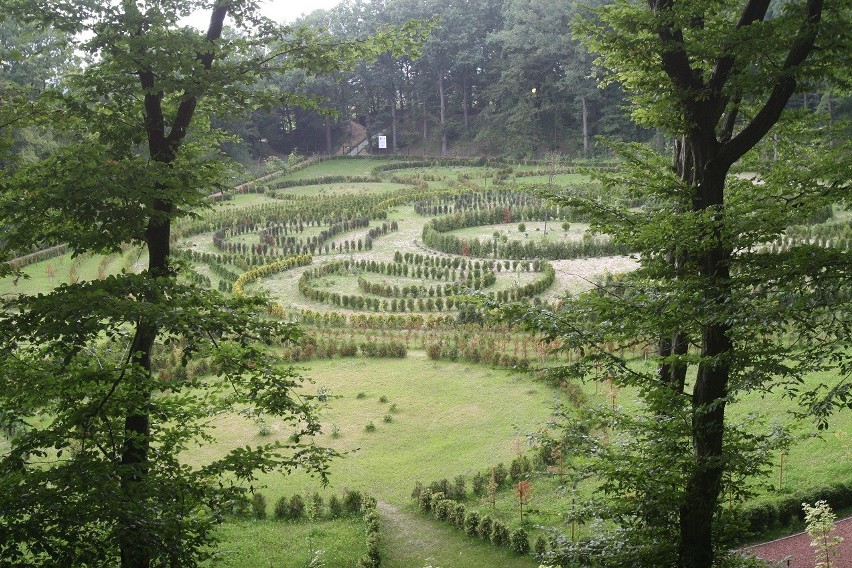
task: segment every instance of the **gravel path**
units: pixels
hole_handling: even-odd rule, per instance
[[[759,558],[780,563],[781,568],[814,568],[816,564],[816,559],[813,548],[810,546],[811,538],[808,534],[803,532],[776,540],[743,549],[744,553],[751,554]],[[835,531],[830,534],[843,537],[843,541],[839,547],[839,556],[831,560],[831,568],[852,568],[852,517],[837,522]]]

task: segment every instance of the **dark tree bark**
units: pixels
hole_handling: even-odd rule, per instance
[[[390,101],[392,122],[391,135],[391,148],[393,153],[396,154],[397,150],[397,128],[398,124],[397,109],[397,91],[395,83],[392,87],[391,99]]]
[[[328,117],[326,117],[324,126],[326,147],[326,154],[330,156],[333,152],[332,143],[332,130],[330,120]]]
[[[438,76],[438,88],[440,112],[441,138],[441,155],[446,156],[448,152],[447,146],[446,121],[445,117],[446,109],[446,105],[444,83],[444,74],[442,70]]]
[[[464,127],[467,132],[469,125],[469,109],[468,80],[467,75],[464,75],[463,80],[462,88],[463,92],[463,115]]]
[[[423,134],[424,148],[425,150],[425,145],[428,141],[428,118],[425,100],[423,106],[423,113],[422,117],[423,123]]]
[[[807,12],[783,64],[783,68],[767,99],[752,120],[735,135],[739,99],[724,93],[736,63],[734,46],[727,46],[728,54],[718,58],[707,81],[692,65],[686,50],[683,30],[663,23],[657,31],[658,38],[667,47],[661,58],[662,67],[674,86],[682,91],[681,102],[688,124],[683,139],[675,146],[676,168],[682,180],[693,188],[691,209],[695,212],[713,211],[715,223],[709,233],[703,236],[707,246],[698,258],[692,259],[703,282],[703,300],[707,313],[698,326],[701,336],[701,359],[692,393],[692,416],[691,433],[694,461],[689,472],[680,511],[679,567],[684,568],[711,568],[713,564],[713,514],[717,504],[724,470],[723,451],[726,400],[731,370],[730,356],[733,350],[730,325],[714,312],[713,306],[723,307],[731,296],[730,265],[733,250],[723,239],[725,194],[725,180],[731,166],[760,141],[777,121],[798,84],[793,70],[803,63],[813,49],[824,0],[807,0]],[[750,0],[743,9],[736,27],[740,28],[765,19],[770,0]],[[649,7],[657,13],[672,10],[675,0],[649,0]],[[677,338],[661,340],[660,352],[674,353]],[[676,385],[680,379],[676,369],[666,369],[660,374]]]
[[[140,321],[137,325],[132,348],[135,367],[142,376],[137,375],[135,400],[125,419],[123,448],[121,457],[122,469],[121,487],[129,502],[148,473],[148,457],[150,449],[150,420],[148,406],[152,394],[148,386],[154,344],[159,330],[154,321]],[[166,134],[164,113],[162,104],[164,95],[157,87],[155,69],[143,68],[138,71],[140,85],[144,93],[145,127],[151,159],[164,164],[173,163],[190,126],[201,92],[187,92],[176,110],[171,130]],[[172,203],[155,198],[153,205],[154,214],[149,218],[145,233],[145,241],[149,252],[148,276],[152,279],[174,276],[169,264]],[[122,568],[149,568],[152,543],[148,543],[144,528],[139,527],[130,513],[126,519],[122,538],[119,544]],[[222,5],[213,10],[206,37],[207,41],[213,42],[220,39],[228,5]],[[210,70],[215,56],[212,50],[197,57],[203,69]],[[144,301],[157,302],[156,291]]]

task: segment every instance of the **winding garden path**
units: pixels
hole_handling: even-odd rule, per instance
[[[380,500],[377,506],[382,522],[382,566],[386,568],[423,568],[428,566],[444,568],[534,568],[538,565],[531,556],[518,556],[506,548],[492,546],[473,538],[468,537],[459,531],[436,521],[427,516],[401,508]]]

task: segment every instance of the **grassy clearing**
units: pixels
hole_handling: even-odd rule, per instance
[[[212,210],[220,210],[237,209],[265,204],[276,203],[276,199],[263,194],[253,193],[246,193],[244,194],[237,194],[228,200],[218,202],[212,205]]]
[[[377,166],[394,162],[394,160],[388,159],[374,159],[345,158],[323,161],[303,169],[275,178],[287,180],[300,179],[307,179],[333,175],[350,176],[367,176],[372,175],[372,170]]]
[[[207,564],[212,568],[257,568],[276,567],[293,568],[307,566],[315,550],[322,550],[326,568],[352,568],[366,551],[363,520],[359,517],[310,522],[289,522],[274,520],[261,520],[231,521],[221,526],[218,533],[221,543],[216,559]]]
[[[766,486],[756,501],[775,501],[798,492],[818,488],[835,483],[852,481],[852,410],[839,410],[832,418],[826,431],[818,432],[812,422],[796,420],[790,413],[800,409],[796,401],[777,391],[766,395],[755,393],[743,396],[732,406],[729,414],[731,418],[747,425],[764,422],[763,431],[775,422],[792,426],[794,442],[788,453],[783,459],[783,474],[779,491],[779,477],[781,461],[780,454],[775,456],[772,470],[768,479],[762,480]],[[807,377],[800,390],[807,390],[821,384],[833,384],[839,379],[835,374],[817,373]]]
[[[325,493],[342,492],[344,488],[357,489],[395,504],[406,504],[416,480],[428,481],[458,475],[472,476],[474,472],[501,461],[511,461],[518,436],[537,428],[548,419],[556,393],[526,376],[481,366],[429,361],[422,352],[415,352],[402,360],[339,359],[309,363],[306,373],[314,382],[313,388],[327,387],[336,397],[322,411],[323,434],[316,442],[350,454],[332,463],[330,484]],[[206,462],[232,446],[286,440],[293,429],[287,424],[269,420],[270,436],[260,436],[257,424],[238,416],[226,416],[217,421],[218,444],[197,449],[187,456],[190,461]],[[299,471],[292,476],[266,475],[261,480],[268,503],[283,495],[320,489],[319,481]],[[371,421],[376,427],[376,432],[366,432],[365,428]],[[332,438],[333,424],[339,428],[339,438]],[[386,415],[391,417],[391,423],[383,422]],[[384,395],[388,402],[379,402]]]

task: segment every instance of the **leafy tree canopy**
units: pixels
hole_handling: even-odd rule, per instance
[[[315,106],[315,98],[255,88],[259,78],[294,68],[313,74],[347,68],[360,58],[384,53],[414,53],[428,27],[414,22],[343,43],[310,28],[283,28],[255,15],[255,2],[33,2],[23,0],[5,3],[3,17],[67,35],[88,63],[34,94],[18,87],[0,109],[0,124],[4,129],[36,122],[48,125],[70,142],[44,159],[18,164],[0,179],[0,223],[5,255],[34,243],[68,243],[74,253],[138,251],[148,266],[140,275],[127,272],[96,281],[63,285],[46,295],[3,298],[0,310],[0,417],[8,438],[0,448],[0,564],[8,566],[193,566],[212,553],[213,528],[251,485],[258,471],[309,469],[324,478],[331,452],[315,446],[309,438],[319,430],[311,388],[265,347],[297,340],[300,332],[291,325],[266,319],[263,299],[229,298],[182,283],[170,253],[172,222],[192,214],[222,183],[227,164],[218,150],[224,137],[210,126],[212,120],[284,98]],[[293,424],[296,442],[233,448],[206,461],[192,458],[195,449],[214,440],[206,430],[217,416],[227,412],[252,416],[269,413]],[[178,25],[180,18],[197,9],[207,9],[212,16],[206,33]],[[3,262],[0,276],[13,270]]]

